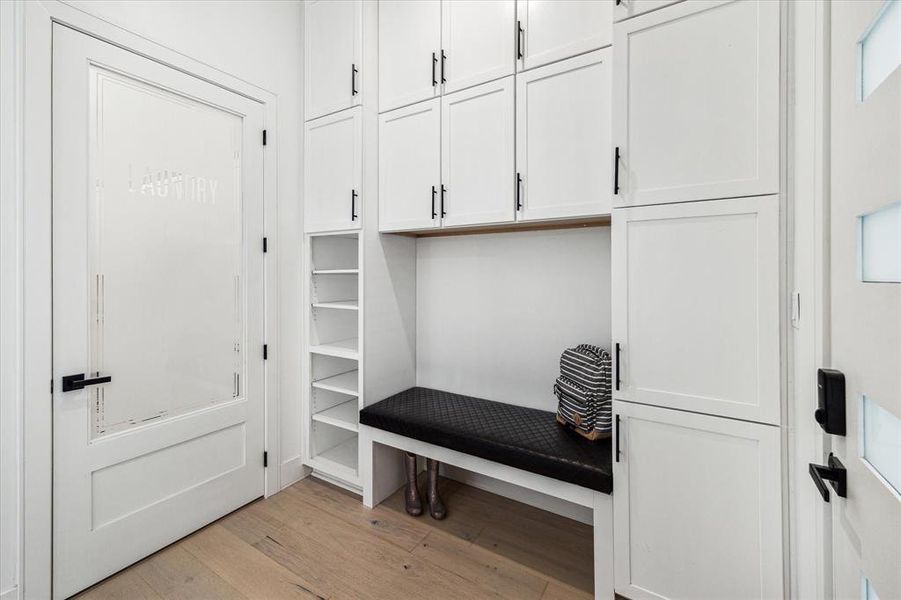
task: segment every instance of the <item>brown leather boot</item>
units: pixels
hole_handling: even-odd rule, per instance
[[[439,461],[431,459],[427,459],[428,487],[427,498],[430,515],[437,520],[443,520],[447,515],[447,510],[438,493],[438,481]]]
[[[423,511],[422,501],[419,492],[417,480],[417,456],[412,453],[406,452],[404,456],[405,469],[407,481],[404,494],[405,500],[405,508],[407,513],[412,516],[420,516]]]

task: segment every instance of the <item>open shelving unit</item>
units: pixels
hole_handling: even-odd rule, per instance
[[[307,331],[306,371],[309,381],[304,419],[305,464],[313,469],[315,474],[345,487],[357,490],[361,488],[358,469],[358,441],[359,411],[362,406],[361,365],[361,255],[360,232],[311,234],[307,236],[307,268],[309,283],[306,299]]]

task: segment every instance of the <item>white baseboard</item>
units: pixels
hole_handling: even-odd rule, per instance
[[[323,472],[314,470],[310,475],[315,478],[346,490],[356,495],[362,496],[363,493],[362,488],[333,477]]]
[[[449,465],[443,464],[441,468],[444,476],[479,489],[512,499],[525,504],[563,516],[589,525],[593,525],[593,513],[590,508],[579,505],[535,491],[470,471]]]
[[[280,470],[280,474],[281,490],[293,484],[309,475],[311,470],[304,466],[301,457],[297,456],[282,463]]]
[[[15,586],[0,593],[0,600],[18,600],[19,596],[19,586]]]

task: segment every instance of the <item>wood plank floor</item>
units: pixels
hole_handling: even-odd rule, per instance
[[[270,498],[250,504],[79,594],[80,600],[278,599],[310,598],[337,599],[431,599],[500,598],[512,600],[558,600],[592,598],[592,527],[456,482],[443,479],[440,489],[450,512],[446,521],[435,521],[426,514],[416,519],[404,514],[401,490],[373,510],[365,509],[357,496],[309,477]]]

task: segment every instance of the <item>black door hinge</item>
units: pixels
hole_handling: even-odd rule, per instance
[[[268,344],[264,344],[263,349],[263,359],[266,360],[268,359]]]
[[[268,239],[267,237],[263,237],[262,245],[262,249],[264,253],[268,252]]]
[[[268,467],[268,451],[264,451],[263,454],[263,464],[264,468]]]
[[[264,146],[267,145],[267,130],[264,129],[262,132],[262,142]]]

